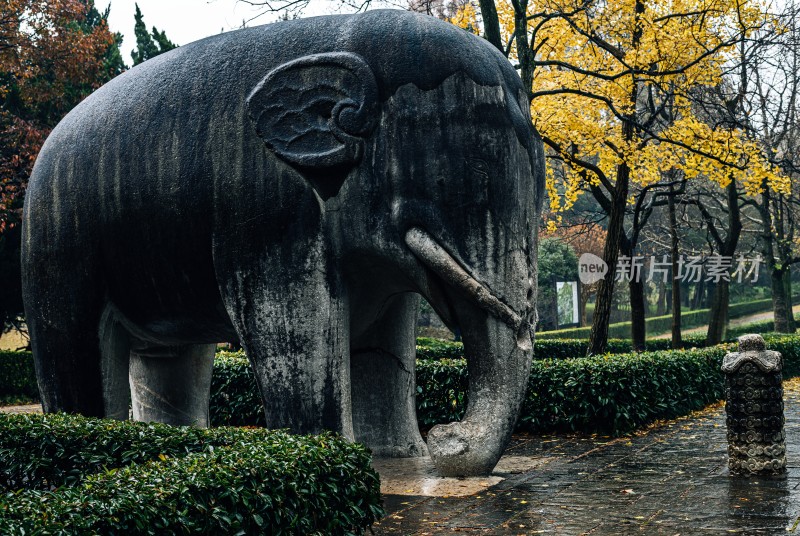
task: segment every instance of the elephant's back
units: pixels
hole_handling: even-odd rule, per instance
[[[244,117],[244,102],[255,86],[275,67],[302,56],[335,51],[347,51],[361,55],[375,73],[382,100],[388,100],[402,85],[413,84],[422,89],[433,89],[455,73],[464,73],[481,85],[522,85],[512,66],[502,54],[480,37],[432,17],[398,10],[376,10],[357,15],[324,16],[270,24],[228,32],[187,44],[138,65],[107,83],[77,106],[55,130],[73,131],[93,126],[93,136],[124,127],[129,136],[138,132],[162,132],[177,124],[191,124],[202,128],[208,117],[214,117],[217,126],[221,117],[240,120]]]
[[[119,180],[140,182],[156,172],[166,176],[229,175],[247,162],[238,161],[247,150],[264,150],[246,112],[246,99],[255,86],[275,67],[302,56],[333,51],[350,51],[362,56],[375,74],[382,101],[390,98],[399,87],[411,83],[423,89],[435,88],[450,76],[461,71],[481,85],[521,84],[509,62],[485,40],[435,18],[397,10],[377,10],[358,15],[329,16],[282,22],[219,34],[180,47],[142,63],[110,81],[87,98],[63,119],[45,143],[40,158],[46,165],[50,159],[66,158],[87,167],[89,159],[120,168]],[[70,187],[85,196],[104,189],[85,176]],[[42,176],[50,173],[35,173],[31,186],[34,193]],[[161,168],[152,171],[138,164],[158,162]],[[171,169],[169,165],[180,163],[180,169]]]

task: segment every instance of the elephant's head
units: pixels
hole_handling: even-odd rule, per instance
[[[544,177],[542,142],[531,125],[526,94],[518,76],[505,58],[484,41],[461,30],[424,17],[403,18],[401,22],[414,27],[405,32],[392,27],[394,41],[371,48],[369,40],[350,36],[348,51],[310,55],[285,64],[270,73],[249,98],[249,111],[268,147],[307,178],[319,196],[340,261],[375,271],[361,283],[370,287],[369,295],[379,300],[391,293],[410,289],[423,295],[451,328],[461,330],[470,377],[468,410],[462,421],[432,428],[428,437],[429,450],[440,473],[447,475],[486,474],[492,470],[509,440],[525,392],[530,368],[536,289],[536,229]],[[415,60],[385,56],[398,48],[408,47]]]

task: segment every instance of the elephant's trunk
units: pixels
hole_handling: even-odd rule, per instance
[[[405,235],[409,248],[448,286],[446,290],[456,322],[461,329],[469,375],[468,408],[462,421],[434,427],[428,435],[428,448],[439,473],[445,476],[485,475],[491,472],[510,439],[524,395],[530,370],[532,345],[528,310],[520,314],[504,303],[473,277],[424,231],[413,229]],[[527,286],[528,272],[504,275],[526,282],[523,286]]]

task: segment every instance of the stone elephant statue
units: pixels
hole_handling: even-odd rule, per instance
[[[251,362],[263,399],[268,426],[307,434],[329,429],[367,444],[378,455],[402,456],[431,455],[441,475],[473,475],[490,473],[508,442],[524,395],[530,367],[536,288],[536,231],[544,177],[543,146],[531,123],[526,92],[511,63],[484,40],[433,18],[401,11],[383,10],[356,15],[323,17],[277,23],[208,37],[154,58],[110,81],[77,106],[50,134],[36,162],[25,202],[22,252],[24,300],[44,410],[126,419],[132,395],[134,419],[207,426],[209,389],[215,342],[239,338]],[[432,428],[425,445],[418,431],[414,406],[415,326],[419,295],[424,296],[448,325],[462,332],[469,373],[468,408],[462,421]]]

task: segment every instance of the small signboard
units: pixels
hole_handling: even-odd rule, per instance
[[[565,326],[573,324],[578,325],[580,322],[579,297],[578,281],[568,281],[566,282],[556,282],[557,310],[559,327]]]

